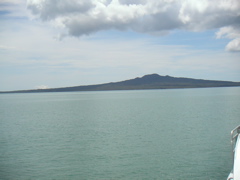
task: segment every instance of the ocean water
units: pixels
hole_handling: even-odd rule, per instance
[[[213,88],[191,89],[157,90],[120,91],[88,92],[48,93],[14,94],[0,94],[0,180],[32,180],[39,179],[43,180],[100,179],[146,179],[175,180],[225,180],[232,167],[230,136],[230,131],[240,123],[240,87],[230,87],[226,88]]]

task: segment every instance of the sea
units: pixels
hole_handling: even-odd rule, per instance
[[[111,91],[73,92],[41,93],[28,93],[0,94],[0,180],[6,180],[135,180],[148,179],[171,180],[225,180],[232,169],[232,158],[230,138],[230,131],[240,124],[240,87],[224,87],[220,88],[204,88],[182,89]]]

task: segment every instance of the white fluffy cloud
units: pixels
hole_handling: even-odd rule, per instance
[[[228,51],[240,51],[240,30],[239,26],[237,27],[231,26],[227,26],[229,27],[224,27],[219,30],[216,34],[216,37],[219,38],[223,38],[234,39],[232,40],[227,44],[226,49]]]
[[[45,21],[50,21],[67,30],[67,35],[76,36],[88,35],[97,31],[113,29],[122,30],[132,30],[137,32],[153,34],[161,34],[176,29],[182,29],[190,31],[202,31],[210,29],[216,29],[221,28],[217,34],[217,37],[225,37],[233,39],[226,47],[227,50],[239,50],[239,39],[238,41],[239,35],[240,13],[240,0],[154,0],[67,0],[27,0],[27,6],[33,14]],[[221,35],[225,29],[223,28],[229,28],[227,34],[223,36]],[[236,31],[238,31],[237,36],[230,35]],[[233,46],[237,46],[237,48],[233,48]]]
[[[229,42],[226,47],[226,50],[231,51],[240,51],[240,38],[236,38],[238,39],[235,39]]]

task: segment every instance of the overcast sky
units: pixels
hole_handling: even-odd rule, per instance
[[[105,83],[140,77],[146,74],[157,73],[161,75],[216,80],[240,81],[240,0],[234,0],[26,0],[0,0],[0,91],[12,90],[61,87]]]

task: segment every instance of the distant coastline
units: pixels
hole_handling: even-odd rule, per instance
[[[28,93],[51,92],[62,92],[83,91],[96,91],[119,90],[133,90],[156,89],[168,89],[191,88],[197,88],[220,87],[229,87],[240,86],[240,82],[224,81],[208,80],[188,78],[178,77],[167,76],[163,76],[156,74],[150,74],[139,78],[139,77],[133,79],[116,82],[107,83],[94,85],[79,86],[67,87],[56,88],[42,89],[21,90],[11,91],[0,91],[0,93]]]

